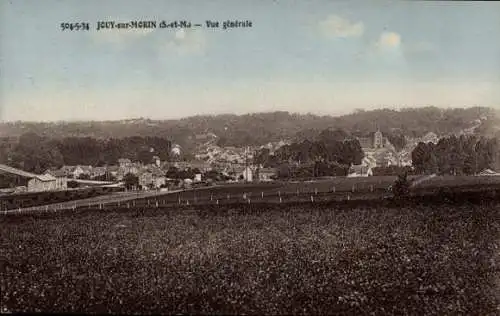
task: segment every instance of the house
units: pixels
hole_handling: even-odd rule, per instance
[[[373,176],[373,173],[371,167],[366,166],[362,165],[353,165],[349,170],[348,178],[349,177],[362,177]]]
[[[44,175],[50,176],[55,178],[55,190],[66,190],[67,188],[67,177],[64,171],[60,169],[58,170],[50,170],[50,169],[46,171]]]
[[[195,160],[189,163],[191,168],[194,169],[198,169],[202,172],[207,172],[211,170],[212,169],[211,164],[205,161],[201,160]]]
[[[421,140],[422,142],[427,143],[431,142],[432,143],[437,144],[439,142],[439,138],[438,135],[432,132],[429,132],[423,136]]]
[[[159,188],[166,185],[167,182],[164,171],[154,165],[152,165],[143,169],[138,172],[139,183],[140,187],[144,189]]]
[[[136,163],[129,163],[131,164],[120,165],[116,176],[118,180],[124,179],[123,178],[124,176],[129,173],[136,175],[138,175],[141,167],[141,165]]]
[[[498,173],[490,169],[486,169],[477,174],[479,176],[500,176],[500,173]]]
[[[92,166],[89,166],[77,165],[72,172],[72,176],[76,179],[83,175],[91,176],[92,168]]]
[[[375,168],[377,166],[377,162],[375,157],[372,156],[374,155],[365,155],[365,156],[362,160],[362,165],[372,168]]]
[[[131,160],[130,159],[120,158],[119,160],[118,158],[118,163],[119,167],[121,167],[122,168],[127,166],[131,164]]]
[[[91,169],[90,174],[90,178],[94,178],[106,175],[107,171],[107,168],[105,167],[95,167]]]
[[[64,173],[65,176],[68,177],[73,177],[73,173],[76,167],[75,166],[71,166],[65,165],[66,166],[62,166],[59,170]]]
[[[108,166],[107,169],[107,171],[111,176],[116,177],[117,177],[118,171],[119,171],[119,167],[117,166]]]
[[[43,191],[62,190],[67,189],[67,179],[65,176],[61,177],[55,177],[48,173],[36,176],[28,181],[28,186],[27,188],[29,192],[39,192]]]
[[[276,170],[273,168],[259,168],[258,173],[258,177],[259,181],[271,181],[272,179],[276,174]]]
[[[251,167],[248,166],[244,168],[243,169],[239,168],[236,170],[236,179],[241,180],[243,180],[247,182],[252,182],[253,180],[253,173],[254,173]]]
[[[183,180],[183,183],[184,187],[189,187],[187,188],[191,187],[191,186],[193,182],[193,180],[188,178],[187,178]]]
[[[194,182],[201,182],[202,180],[202,174],[196,174],[194,178]]]
[[[153,159],[153,163],[158,167],[162,166],[161,165],[161,160],[158,156],[154,156]]]
[[[138,177],[139,181],[139,186],[144,190],[146,190],[152,188],[154,183],[153,180],[153,175],[151,172],[147,171],[145,172],[141,172]]]

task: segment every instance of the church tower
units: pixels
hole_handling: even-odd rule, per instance
[[[374,145],[373,147],[378,149],[383,147],[383,136],[379,129],[378,128],[376,133],[375,131],[374,138]]]

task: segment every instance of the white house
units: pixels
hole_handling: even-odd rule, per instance
[[[67,179],[64,177],[55,177],[49,174],[43,174],[45,175],[40,175],[33,178],[28,181],[28,191],[31,192],[49,191],[56,190],[62,190],[67,189]]]
[[[259,168],[258,173],[259,181],[271,181],[273,176],[277,175],[276,174],[276,170],[273,168]]]
[[[362,177],[373,176],[373,173],[371,167],[366,166],[362,165],[353,165],[349,170],[348,178],[349,177]]]
[[[237,173],[237,179],[243,178],[242,179],[247,182],[252,182],[253,180],[253,170],[248,165],[247,167]]]

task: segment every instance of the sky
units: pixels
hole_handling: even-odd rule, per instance
[[[349,113],[356,109],[395,108],[428,106],[449,107],[488,106],[500,109],[500,2],[372,1],[263,1],[217,0],[213,1],[109,0],[64,1],[48,0],[0,0],[0,121],[112,120],[130,118],[172,119],[194,115],[229,113],[237,114],[283,110],[292,112],[337,115]],[[202,27],[113,30],[96,30],[98,21],[144,21],[189,21]],[[89,22],[89,30],[62,31],[61,23]],[[252,27],[222,29],[223,21],[251,21]],[[206,20],[219,21],[220,28],[206,28]]]

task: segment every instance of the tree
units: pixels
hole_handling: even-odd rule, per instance
[[[262,165],[265,166],[269,163],[268,162],[270,155],[270,150],[267,148],[263,148],[255,152],[254,157],[254,164],[256,164],[258,166]]]
[[[67,182],[67,187],[70,188],[76,188],[78,187],[78,183],[76,181],[72,180]]]
[[[127,173],[124,177],[123,182],[124,180],[125,188],[128,190],[130,190],[138,187],[139,185],[139,180],[137,176],[131,173]]]
[[[90,180],[90,176],[87,174],[82,174],[78,176],[78,179],[85,180]]]
[[[349,140],[342,142],[343,146],[340,157],[341,157],[339,163],[351,166],[352,165],[359,165],[364,157],[364,153],[358,140],[356,139],[354,140]]]
[[[396,151],[399,152],[406,146],[406,139],[404,135],[402,134],[395,134],[397,135],[389,134],[388,137],[389,142],[393,145]]]
[[[434,147],[431,143],[427,144],[426,143],[420,142],[414,149],[411,154],[413,167],[414,167],[417,174],[423,174],[434,173],[437,168],[437,163],[434,151]]]
[[[277,170],[277,177],[282,179],[284,178],[288,178],[292,175],[291,174],[290,168],[288,164],[284,163],[279,166]]]
[[[348,133],[341,129],[329,130],[331,129],[326,129],[321,132],[317,138],[317,140],[327,144],[334,142],[343,142],[349,135]]]
[[[398,179],[395,182],[393,186],[393,193],[396,200],[403,200],[407,198],[408,198],[410,191],[410,183],[408,179],[408,175],[405,171],[405,173],[398,175]]]

